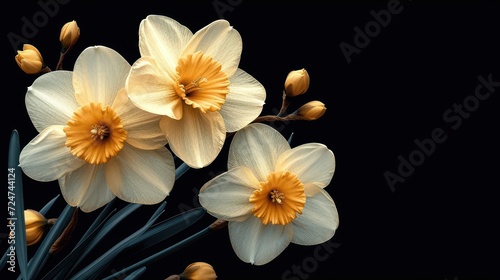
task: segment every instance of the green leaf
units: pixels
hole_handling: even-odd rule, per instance
[[[76,274],[70,278],[75,280],[82,279],[95,279],[102,270],[121,252],[136,238],[142,234],[150,227],[163,211],[165,206],[166,202],[163,202],[160,206],[155,212],[144,226],[118,243],[106,252],[100,256],[91,263]]]
[[[19,137],[17,130],[13,130],[10,139],[8,157],[8,186],[9,192],[8,211],[9,215],[7,224],[10,231],[15,233],[15,250],[20,272],[23,279],[27,279],[27,253],[26,230],[24,214],[24,209],[23,188],[22,179],[23,173],[19,165],[20,146]]]
[[[134,255],[141,250],[144,250],[158,243],[167,239],[192,225],[199,220],[205,215],[206,211],[201,207],[199,207],[179,214],[166,220],[154,225],[150,228],[142,235],[134,241],[134,243],[130,245],[128,249],[134,248]],[[140,250],[135,250],[140,246]]]
[[[131,203],[126,206],[110,218],[100,230],[82,253],[79,258],[76,262],[75,265],[79,264],[104,238],[109,232],[130,214],[136,210],[142,205],[136,204]]]
[[[118,199],[116,198],[112,200],[107,204],[106,205],[98,216],[90,226],[82,237],[82,238],[76,246],[78,246],[82,241],[84,239],[90,234],[93,233],[96,228],[102,226],[102,222],[105,220],[109,220],[108,219],[113,212],[116,211],[116,208],[113,208],[116,200]]]
[[[133,272],[129,275],[126,277],[122,279],[126,280],[133,280],[140,279],[140,276],[146,271],[146,267],[143,267]]]
[[[148,265],[158,260],[187,246],[204,237],[213,232],[212,227],[207,227],[202,230],[179,242],[156,253],[138,262],[108,276],[101,280],[108,280],[115,279],[117,276],[125,274],[138,268],[144,266]]]
[[[41,280],[64,279],[77,267],[78,263],[77,261],[87,247],[88,244],[92,241],[99,230],[104,224],[107,219],[112,215],[112,213],[110,208],[113,203],[109,203],[103,210],[79,241],[68,255],[48,272]]]
[[[50,201],[41,209],[38,212],[45,216],[46,214],[50,209],[56,200],[59,196],[58,194],[56,197],[55,197]],[[2,270],[7,262],[8,257],[7,255],[10,251],[10,249],[8,248],[2,257],[0,261],[0,271]]]
[[[28,263],[28,279],[36,279],[38,274],[41,270],[43,266],[46,262],[50,255],[49,252],[50,248],[54,242],[60,235],[63,231],[69,222],[75,209],[76,208],[66,204],[66,206],[61,213],[58,218],[56,223],[52,226],[46,236],[43,240],[38,249],[34,255]]]
[[[55,197],[46,204],[43,208],[38,211],[38,212],[44,216],[45,216],[50,209],[53,205],[57,199],[60,195],[58,195]]]
[[[188,171],[191,168],[188,165],[183,162],[177,169],[176,167],[175,174],[175,178],[176,180],[181,177],[184,173]]]

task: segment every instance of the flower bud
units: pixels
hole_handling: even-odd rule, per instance
[[[28,210],[24,210],[24,214],[26,229],[26,236],[27,246],[33,245],[40,241],[46,229],[48,224],[48,220],[40,213],[36,211],[31,209],[26,209]]]
[[[325,104],[319,101],[311,101],[301,106],[296,112],[297,116],[301,117],[301,119],[306,120],[315,120],[319,118],[325,113],[326,109]]]
[[[179,275],[180,279],[199,280],[214,280],[218,277],[217,276],[213,268],[210,264],[203,262],[195,262],[186,267],[186,269]]]
[[[310,78],[308,73],[303,67],[303,69],[291,71],[287,76],[285,81],[284,88],[285,93],[287,97],[294,97],[305,93],[308,89],[310,82]]]
[[[62,53],[66,52],[66,51],[74,45],[78,39],[80,35],[80,30],[75,20],[68,22],[62,27],[60,34],[60,40],[62,47]]]
[[[15,59],[18,65],[25,73],[30,74],[36,74],[40,72],[45,66],[41,53],[39,52],[37,48],[30,44],[24,44],[22,51],[18,50]]]

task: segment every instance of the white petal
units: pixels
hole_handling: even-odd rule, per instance
[[[125,90],[126,89],[122,89],[115,100],[112,106],[113,108],[120,117],[122,121],[124,129],[127,131],[127,142],[133,146],[140,149],[149,150],[157,149],[166,145],[167,141],[159,125],[159,123],[161,116],[147,112],[135,106],[129,99]]]
[[[182,50],[192,36],[192,32],[186,27],[182,25],[173,19],[165,16],[155,15],[150,15],[141,21],[139,29],[139,44],[141,56],[150,56],[156,59],[161,67],[170,71],[175,71]]]
[[[110,48],[102,46],[87,47],[79,56],[75,62],[73,74],[73,85],[75,89],[75,94],[80,106],[92,102],[99,102],[103,105],[111,105],[117,94],[125,85],[125,81],[130,70],[130,64],[117,52]]]
[[[163,201],[173,188],[175,177],[175,167],[173,157],[166,147],[157,150],[149,151],[140,150],[125,144],[121,152],[106,164],[106,180],[111,190],[116,196],[125,201],[133,203],[148,204],[155,204]]]
[[[227,132],[235,132],[247,125],[260,115],[265,104],[266,92],[262,84],[250,75],[239,68],[236,73],[230,79],[230,92],[226,97],[226,101],[219,112],[223,116],[225,123]]]
[[[332,198],[326,191],[321,188],[313,186],[308,186],[315,189],[313,196],[307,196],[306,203],[301,215],[292,221],[294,233],[293,240],[290,242],[301,245],[314,245],[322,243],[332,238],[339,224],[339,218],[336,206]]]
[[[281,155],[277,163],[277,170],[287,170],[293,172],[298,176],[302,183],[316,182],[316,185],[323,187],[327,186],[331,182],[335,169],[335,158],[333,152],[326,147],[325,145],[317,143],[311,143],[307,144],[304,144],[287,151]]]
[[[126,81],[126,89],[131,100],[136,106],[144,110],[155,114],[168,116],[172,118],[178,119],[182,117],[182,110],[178,112],[178,108],[182,108],[182,100],[177,94],[173,85],[176,81],[166,73],[161,71],[156,61],[150,57],[144,57],[139,59],[133,64],[129,75]]]
[[[61,70],[47,73],[38,77],[28,89],[25,98],[27,111],[37,131],[40,132],[47,127],[51,125],[65,125],[67,121],[71,118],[75,109],[79,107],[76,101],[72,84],[72,72]]]
[[[200,51],[210,56],[217,61],[222,64],[222,71],[231,77],[236,71],[240,61],[242,49],[242,40],[239,32],[232,27],[226,20],[216,20],[195,33],[187,45],[182,54],[189,54]]]
[[[165,116],[159,123],[168,140],[169,145],[173,152],[183,161],[192,168],[201,168],[206,166],[213,162],[222,149],[226,135],[223,119],[218,112],[210,112],[204,113],[187,105],[183,105],[184,109],[183,118],[180,120],[174,120]]]
[[[63,197],[70,206],[79,207],[84,212],[91,212],[103,206],[112,200],[115,196],[110,192],[104,176],[104,165],[96,165],[86,164],[66,176],[59,179],[59,183]]]
[[[259,181],[256,179],[251,170],[245,167],[239,167],[221,174],[204,184],[199,193],[200,204],[212,215],[218,218],[228,221],[243,221],[250,215],[254,205],[248,201],[250,197],[259,186]]]
[[[69,148],[65,146],[66,136],[63,130],[63,126],[49,126],[28,143],[21,151],[19,160],[20,166],[25,174],[34,180],[46,182],[56,180],[78,168],[85,164],[85,161],[79,159],[72,155]]]
[[[285,248],[289,245],[292,238],[293,232],[291,224],[285,226],[277,225],[266,225],[262,224],[261,220],[251,215],[248,219],[243,222],[229,222],[228,228],[230,239],[233,249],[239,258],[245,262],[257,265],[262,265],[271,261],[284,251]]]
[[[290,149],[288,142],[278,131],[267,125],[259,123],[255,123],[247,126],[239,131],[234,135],[229,149],[228,162],[228,170],[240,166],[247,166],[252,170],[259,181],[265,181],[269,173],[275,170],[275,165],[279,155],[285,151]]]

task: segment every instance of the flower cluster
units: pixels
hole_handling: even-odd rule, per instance
[[[332,239],[339,223],[338,213],[333,199],[324,189],[331,182],[335,169],[334,153],[322,143],[310,143],[293,147],[277,130],[264,123],[268,121],[316,120],[326,112],[325,104],[316,100],[308,102],[290,114],[286,111],[294,97],[308,92],[311,78],[305,69],[290,71],[283,84],[282,107],[278,114],[261,116],[266,97],[265,87],[254,77],[239,67],[242,50],[242,37],[226,20],[217,20],[195,32],[171,18],[159,15],[150,15],[141,21],[139,28],[139,58],[131,64],[109,46],[88,46],[78,55],[72,71],[63,70],[62,63],[67,53],[73,49],[81,34],[76,21],[67,22],[60,31],[61,46],[60,59],[54,72],[48,67],[36,47],[26,44],[14,59],[25,73],[39,75],[28,88],[25,99],[26,109],[38,135],[23,148],[19,156],[19,166],[28,177],[41,182],[58,181],[62,195],[68,205],[87,213],[103,208],[116,198],[132,204],[152,205],[162,203],[174,188],[176,176],[176,157],[187,168],[202,168],[211,164],[219,155],[225,143],[231,137],[227,162],[227,171],[205,183],[199,191],[199,201],[205,211],[217,219],[218,225],[227,225],[231,243],[235,253],[242,261],[257,265],[266,264],[282,253],[289,244],[314,245]],[[26,229],[28,246],[41,240],[49,221],[36,211],[26,210]],[[184,272],[169,279],[215,279],[216,275],[212,266],[203,262],[189,265]]]

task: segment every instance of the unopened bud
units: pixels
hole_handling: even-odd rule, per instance
[[[319,118],[325,113],[326,109],[325,104],[319,101],[311,101],[303,105],[296,111],[296,115],[300,117],[304,120],[315,120]]]
[[[39,242],[42,238],[44,233],[48,226],[48,220],[40,213],[36,211],[31,209],[26,209],[28,210],[24,210],[24,214],[26,229],[26,238],[27,246],[33,245]]]
[[[310,78],[308,73],[304,68],[299,70],[290,71],[286,78],[284,86],[284,90],[287,97],[294,97],[300,95],[304,93],[308,90],[310,82]]]
[[[214,280],[218,277],[217,276],[213,268],[210,264],[203,262],[195,262],[186,267],[186,269],[179,275],[180,279],[197,280]]]
[[[41,53],[39,52],[37,48],[30,44],[24,44],[22,51],[18,50],[15,59],[18,65],[25,73],[30,74],[36,74],[40,72],[45,66]]]
[[[68,22],[62,27],[60,34],[60,40],[62,47],[62,53],[66,52],[66,51],[74,45],[78,39],[80,35],[80,30],[75,20]]]

